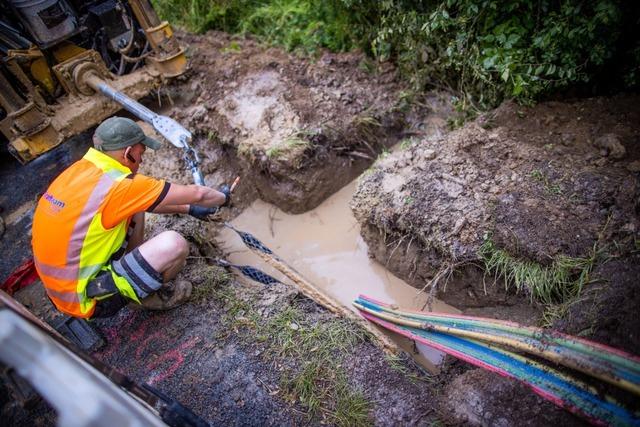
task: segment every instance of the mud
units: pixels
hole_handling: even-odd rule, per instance
[[[371,73],[364,68],[365,57],[360,53],[337,54],[325,53],[315,61],[299,58],[277,49],[268,49],[249,39],[234,39],[225,34],[210,32],[203,36],[182,34],[181,42],[190,47],[192,71],[187,82],[175,85],[166,89],[178,107],[170,113],[175,118],[198,132],[197,148],[205,154],[217,146],[229,147],[238,154],[240,174],[256,189],[261,199],[274,204],[288,212],[299,213],[315,207],[365,169],[383,149],[396,141],[405,119],[400,92],[402,88],[392,66],[384,66]]]
[[[580,297],[560,309],[554,327],[637,353],[639,324],[633,312],[638,305],[637,267],[638,213],[640,114],[637,95],[564,102],[551,102],[528,108],[508,103],[441,138],[427,138],[377,162],[359,185],[351,205],[373,257],[416,288],[436,286],[438,297],[469,314],[479,314],[531,324],[542,322],[542,309],[526,292],[516,293],[502,281],[485,273],[479,247],[488,238],[514,258],[547,266],[560,256],[593,260],[593,269]],[[477,425],[513,425],[522,423],[543,424],[571,417],[542,402],[514,382],[476,370],[460,374],[449,372],[454,381],[445,383],[441,409],[453,422]]]
[[[118,112],[122,107],[117,103],[102,95],[97,95],[89,97],[80,95],[66,97],[58,104],[53,107],[55,114],[52,118],[52,125],[60,134],[60,142],[99,124],[103,120]],[[137,100],[147,95],[161,83],[161,77],[151,66],[126,75],[121,76],[117,79],[104,81],[110,86],[131,98]]]
[[[554,327],[579,336],[588,336],[598,341],[607,343],[612,346],[623,349],[633,354],[637,354],[640,347],[640,319],[637,312],[640,302],[640,288],[637,283],[640,276],[640,256],[637,252],[630,255],[612,259],[596,268],[593,275],[593,281],[578,300],[570,306],[565,316],[555,322]]]
[[[440,399],[441,403],[441,412],[446,413],[451,424],[494,426],[533,425],[545,425],[556,424],[566,426],[575,426],[585,424],[569,413],[553,405],[538,396],[522,384],[483,370],[474,369],[457,376],[451,383],[446,386]]]
[[[515,257],[548,265],[556,255],[589,256],[595,244],[607,247],[607,259],[596,264],[588,288],[555,325],[560,329],[636,352],[638,347],[637,293],[638,174],[640,170],[638,98],[633,96],[546,103],[531,108],[507,104],[452,133],[446,131],[446,117],[451,111],[446,94],[429,94],[410,107],[392,66],[386,64],[368,68],[362,53],[323,54],[312,62],[251,41],[213,32],[202,36],[181,34],[182,43],[188,45],[193,70],[185,77],[159,89],[157,99],[145,99],[193,130],[207,185],[216,186],[242,176],[231,210],[225,209],[211,224],[183,216],[148,216],[147,237],[171,228],[181,233],[190,241],[190,261],[180,277],[194,283],[193,301],[166,314],[125,309],[114,318],[95,322],[108,344],[95,356],[136,379],[150,383],[174,397],[214,425],[316,425],[337,424],[323,412],[313,414],[285,385],[286,379],[299,374],[308,361],[303,357],[278,353],[279,340],[265,332],[276,318],[291,307],[302,313],[293,331],[342,321],[286,284],[267,287],[232,276],[212,264],[219,257],[255,264],[231,244],[238,238],[227,233],[215,241],[225,219],[256,235],[300,271],[347,305],[363,289],[386,300],[395,299],[414,307],[424,304],[425,296],[411,297],[437,277],[439,298],[466,312],[537,324],[543,308],[530,302],[529,295],[504,291],[504,284],[485,276],[477,251],[486,235]],[[446,357],[439,375],[428,375],[406,354],[393,362],[365,337],[352,348],[338,349],[330,355],[348,375],[348,386],[371,402],[368,425],[431,425],[435,423],[485,425],[579,424],[578,420],[516,383]],[[14,199],[5,187],[0,196],[10,222],[2,240],[3,276],[28,256],[30,210],[10,216],[31,201],[26,190]],[[184,184],[192,182],[178,150],[169,146],[146,156],[140,172]],[[13,413],[13,420],[35,420],[47,426],[55,420],[47,406],[39,406],[31,417]],[[355,220],[341,210],[352,189],[337,191],[364,171],[351,204]],[[41,317],[53,315],[44,297],[24,298]],[[32,187],[39,188],[54,175],[53,169]],[[318,211],[299,216],[285,214],[307,211],[319,206]],[[397,154],[385,150],[401,140]],[[355,325],[344,323],[351,333],[361,334]],[[403,281],[415,287],[398,293]]]
[[[362,182],[352,203],[352,207],[375,257],[389,263],[392,271],[420,288],[439,272],[457,267],[458,275],[451,276],[446,289],[455,290],[451,298],[468,307],[498,303],[510,305],[509,298],[499,291],[496,297],[475,266],[479,262],[478,249],[487,236],[513,256],[547,265],[558,256],[589,257],[597,241],[631,242],[637,234],[639,220],[636,210],[638,195],[638,179],[635,170],[639,154],[636,142],[640,134],[640,113],[636,107],[639,98],[629,96],[610,99],[596,99],[564,103],[548,103],[529,108],[508,103],[443,138],[426,139],[404,151],[382,159]],[[607,134],[624,147],[624,158],[613,157],[595,141]],[[400,248],[394,259],[385,248],[394,243]],[[461,287],[470,293],[464,302],[458,298]],[[439,297],[449,300],[445,291]],[[464,283],[475,283],[471,289]]]
[[[317,208],[300,215],[286,214],[274,206],[258,200],[253,203],[231,222],[236,228],[254,235],[281,258],[287,260],[289,264],[320,290],[332,297],[347,308],[357,312],[352,303],[360,293],[407,308],[422,309],[426,304],[428,296],[405,283],[386,270],[384,266],[369,258],[367,248],[360,234],[360,229],[348,206],[356,186],[355,180],[327,199]],[[229,255],[227,259],[236,264],[257,266],[262,270],[287,283],[283,275],[245,247],[234,231],[225,227],[218,236],[219,245]],[[418,354],[414,351],[414,347],[408,340],[394,336],[394,341],[415,357],[417,362],[432,372],[436,372],[444,354],[423,345],[417,345]],[[454,308],[436,300],[433,306],[434,310],[445,312],[458,312]]]
[[[223,255],[213,246],[201,241],[214,229],[206,230],[194,219],[156,216],[149,221],[151,233],[169,228],[181,231],[191,242],[191,262],[180,276],[191,281],[196,289],[203,288],[193,302],[171,312],[158,313],[124,310],[114,319],[98,322],[108,341],[108,347],[97,355],[100,359],[120,368],[136,379],[149,382],[183,402],[214,425],[283,425],[316,424],[318,420],[309,419],[305,408],[286,400],[281,384],[283,374],[296,372],[302,361],[285,357],[268,358],[272,344],[268,339],[256,340],[256,336],[271,319],[289,307],[296,307],[302,311],[309,322],[328,322],[336,317],[310,301],[300,297],[294,287],[282,285],[266,286],[235,279],[225,285],[218,284],[212,289],[207,281],[207,271],[218,268],[207,265],[207,260]],[[364,342],[347,355],[337,354],[349,366],[357,367],[361,376],[385,378],[385,382],[364,383],[361,377],[350,378],[351,385],[369,398],[377,397],[371,415],[377,424],[392,424],[408,420],[418,420],[426,413],[430,415],[433,398],[428,383],[415,384],[389,367],[382,352],[372,342]],[[256,325],[246,322],[253,312],[243,311],[231,315],[232,302],[221,297],[217,292],[232,292],[256,310]],[[386,402],[391,401],[415,402],[413,406],[397,411]],[[409,364],[409,370],[420,377],[424,375]]]

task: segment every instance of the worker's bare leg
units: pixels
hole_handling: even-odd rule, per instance
[[[150,239],[142,244],[138,248],[140,253],[149,264],[158,272],[162,274],[164,283],[172,280],[185,265],[189,249],[187,241],[178,233],[174,231],[165,231]]]

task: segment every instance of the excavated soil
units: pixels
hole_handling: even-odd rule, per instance
[[[179,34],[191,59],[190,73],[158,91],[162,110],[194,131],[194,146],[201,155],[206,184],[214,186],[242,176],[231,207],[209,224],[188,217],[148,215],[147,238],[169,228],[182,233],[190,243],[190,260],[180,277],[194,284],[193,300],[178,309],[163,313],[124,309],[114,318],[95,322],[108,344],[94,355],[133,378],[147,382],[174,397],[214,425],[321,425],[338,423],[326,412],[311,413],[286,385],[286,379],[297,375],[308,364],[304,357],[277,353],[280,343],[267,333],[281,315],[293,307],[302,316],[288,325],[290,333],[342,321],[286,284],[264,286],[227,275],[213,260],[225,255],[213,240],[223,220],[232,219],[259,197],[291,214],[311,210],[378,160],[362,177],[351,204],[372,258],[418,289],[439,276],[437,297],[466,312],[536,324],[543,308],[531,302],[528,294],[504,291],[504,284],[485,276],[477,249],[487,237],[514,257],[548,266],[557,255],[589,257],[595,244],[608,247],[607,262],[599,261],[583,294],[556,323],[556,327],[636,352],[638,348],[638,240],[638,173],[640,169],[638,97],[625,96],[523,107],[509,103],[450,134],[446,130],[446,119],[451,110],[445,94],[430,94],[411,106],[392,66],[371,66],[360,53],[336,54],[326,53],[311,61],[251,41],[213,32],[201,36]],[[522,385],[447,357],[439,375],[429,376],[408,357],[391,360],[365,336],[350,347],[338,348],[330,354],[339,369],[347,373],[348,389],[361,393],[371,404],[367,423],[379,425],[432,425],[436,423],[482,425],[582,424],[580,420],[538,397]],[[146,155],[140,172],[184,184],[192,182],[177,149],[169,147]],[[56,417],[42,403],[28,416],[13,407],[12,420],[29,420],[50,426]],[[44,318],[52,315],[45,299],[28,294],[22,299]],[[357,336],[362,332],[347,321],[343,326]],[[402,139],[399,149],[389,154],[386,149]]]
[[[378,161],[362,179],[351,205],[373,257],[418,289],[435,283],[437,297],[469,314],[478,314],[532,324],[541,322],[542,309],[525,289],[518,293],[484,272],[480,246],[487,240],[514,259],[548,267],[561,256],[594,260],[593,269],[581,295],[565,308],[564,315],[555,321],[556,328],[637,353],[639,347],[637,309],[640,302],[637,247],[640,222],[640,110],[637,95],[562,102],[550,102],[527,108],[509,102],[442,138],[429,138]],[[443,410],[454,420],[479,425],[512,425],[518,417],[536,425],[567,417],[551,410],[549,403],[533,402],[523,405],[529,394],[513,381],[495,379],[493,375],[475,370],[464,373],[444,388]],[[521,411],[524,406],[531,412],[526,418]],[[462,406],[450,403],[466,401]]]
[[[362,54],[326,54],[311,62],[246,40],[234,41],[225,34],[212,33],[202,36],[182,35],[182,42],[190,46],[192,69],[187,77],[160,90],[158,100],[149,98],[144,102],[182,122],[194,132],[194,145],[200,154],[206,183],[212,186],[231,181],[238,174],[242,179],[234,195],[234,207],[225,211],[215,220],[230,219],[259,197],[291,213],[311,209],[367,168],[384,148],[395,144],[402,136],[404,117],[417,111],[402,108],[401,89],[391,66],[367,72]],[[228,277],[212,260],[223,255],[213,242],[219,225],[202,223],[190,217],[148,215],[147,238],[169,228],[178,231],[191,242],[190,262],[179,277],[191,281],[195,291],[190,303],[166,313],[147,312],[126,308],[113,318],[93,322],[106,340],[106,347],[93,355],[134,379],[150,383],[175,398],[214,425],[314,425],[339,423],[325,409],[312,413],[283,382],[307,366],[306,358],[278,354],[279,344],[266,332],[280,315],[293,308],[303,316],[295,330],[333,324],[342,321],[286,285],[265,286]],[[371,405],[364,423],[429,425],[437,421],[436,398],[429,375],[406,356],[392,361],[355,326],[348,322],[343,326],[359,337],[353,347],[337,348],[330,357],[346,375],[348,391],[361,394]],[[184,184],[192,182],[177,149],[167,146],[162,150],[146,153],[140,172]],[[56,415],[42,402],[27,413],[11,404],[2,413],[17,423],[28,422],[52,425]],[[56,313],[38,284],[19,293],[16,297],[41,317],[51,321]],[[438,95],[432,95],[433,110],[448,110],[446,100]],[[446,123],[435,114],[424,119],[438,126],[428,132],[439,132]],[[332,381],[335,374],[329,372],[315,379],[320,383]],[[424,131],[419,125],[407,132]],[[26,230],[31,217],[24,215]],[[0,389],[3,403],[6,391]],[[2,273],[10,272],[11,264]]]
[[[355,215],[367,229],[366,237],[376,258],[389,264],[394,271],[420,287],[444,267],[477,263],[479,246],[488,238],[512,256],[547,266],[560,255],[572,257],[588,257],[598,240],[622,245],[632,243],[638,232],[638,187],[640,116],[637,97],[619,97],[610,99],[593,99],[568,103],[546,103],[530,108],[508,103],[443,138],[431,138],[379,161],[363,179],[352,204]],[[491,286],[472,290],[461,306],[486,305],[486,300],[493,298]],[[451,278],[452,289],[462,280],[482,284],[481,276],[474,275],[473,268],[466,267]],[[442,295],[445,300],[459,297],[448,288]]]
[[[370,68],[362,53],[339,54],[325,53],[314,60],[299,58],[274,48],[267,48],[251,40],[233,38],[223,33],[210,32],[203,36],[183,34],[180,41],[189,48],[191,70],[186,78],[187,82],[179,82],[167,89],[177,106],[170,113],[174,118],[197,132],[196,145],[200,153],[210,153],[222,148],[237,155],[237,171],[264,200],[277,205],[287,212],[300,213],[313,208],[355,177],[371,163],[384,148],[396,142],[405,120],[402,88],[392,66]],[[216,159],[204,158],[204,173],[214,172],[210,166]]]

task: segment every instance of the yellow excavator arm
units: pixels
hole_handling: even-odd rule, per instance
[[[187,60],[183,49],[178,43],[168,22],[160,20],[148,0],[96,0],[92,1],[54,0],[31,2],[12,0],[0,0],[0,131],[10,152],[22,163],[30,161],[75,135],[97,124],[123,107],[119,99],[97,89],[101,85],[131,101],[142,98],[166,79],[181,75],[187,69]],[[185,148],[171,140],[174,145]]]

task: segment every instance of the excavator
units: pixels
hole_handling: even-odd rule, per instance
[[[183,151],[186,164],[198,184],[204,183],[198,168],[199,160],[196,152],[190,147],[191,133],[169,117],[158,115],[134,100],[145,96],[168,80],[184,73],[188,66],[184,48],[179,45],[168,22],[161,21],[148,0],[97,0],[89,1],[67,0],[0,0],[0,135],[6,139],[8,151],[22,163],[26,163],[42,155],[77,134],[92,127],[123,108],[152,126],[173,145]]]
[[[182,150],[186,168],[190,171],[196,184],[204,184],[196,151],[190,145],[193,135],[173,119],[156,113],[136,101],[186,71],[188,64],[184,48],[180,46],[169,23],[160,19],[148,0],[0,0],[0,146],[0,156],[9,153],[27,168],[36,158],[43,157],[74,136],[94,126],[123,108],[152,127],[177,149]],[[167,425],[202,426],[208,424],[173,399],[146,384],[137,384],[87,354],[89,339],[99,339],[87,323],[64,318],[64,330],[74,333],[64,335],[33,315],[16,300],[0,290],[0,382],[10,389],[12,395],[33,394],[24,383],[24,379],[57,410],[59,425],[146,425]],[[3,203],[27,197],[12,176],[10,199],[2,195]],[[52,363],[58,367],[59,377],[51,374]],[[0,236],[6,231],[0,217]]]

